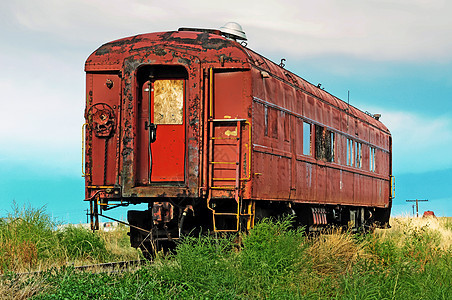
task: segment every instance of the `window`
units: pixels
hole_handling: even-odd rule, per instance
[[[335,134],[334,132],[330,132],[331,148],[331,162],[335,162]]]
[[[355,167],[360,168],[362,167],[362,143],[356,142],[355,143]]]
[[[306,155],[311,155],[311,124],[304,122],[303,123],[303,154]]]
[[[354,157],[353,153],[354,147],[354,143],[352,139],[348,139],[347,137],[347,165],[349,166],[353,166],[354,164]]]
[[[352,139],[347,138],[347,165],[350,166],[358,168],[362,168],[362,143],[353,141]]]
[[[324,126],[315,125],[315,148],[316,158],[326,162],[330,162],[334,161],[334,133],[328,130]]]
[[[370,164],[369,168],[371,172],[375,172],[375,151],[376,149],[372,147],[370,147]]]
[[[268,136],[268,109],[266,105],[264,108],[264,120],[265,124],[264,129],[264,135],[267,136]]]

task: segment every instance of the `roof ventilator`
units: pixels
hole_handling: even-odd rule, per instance
[[[229,39],[236,41],[239,40],[245,41],[247,40],[246,35],[242,28],[238,23],[234,22],[229,22],[224,25],[225,26],[220,27],[220,32],[221,30],[222,35]]]

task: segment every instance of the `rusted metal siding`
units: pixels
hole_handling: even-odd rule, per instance
[[[119,108],[120,90],[121,82],[117,74],[87,74],[87,109],[85,113],[87,117],[86,138],[86,150],[88,154],[86,161],[86,174],[85,178],[87,186],[111,186],[115,184],[117,180],[117,168],[118,164],[117,149],[120,130],[118,127],[120,121]]]
[[[244,189],[243,197],[249,197],[249,189],[247,186],[250,176],[250,137],[251,131],[249,122],[236,122],[227,120],[249,120],[251,113],[251,81],[249,70],[221,69],[213,69],[213,97],[210,110],[212,114],[212,120],[225,120],[225,122],[216,122],[213,128],[212,143],[212,149],[208,149],[213,153],[213,162],[211,168],[212,186],[216,188],[223,186],[234,186],[235,179],[238,177],[241,185]],[[212,198],[221,197],[233,198],[233,191],[214,189],[211,196]],[[237,156],[241,157],[239,160],[240,166],[238,174],[236,174],[236,166]],[[236,152],[239,146],[239,153]]]
[[[118,131],[107,148],[107,184],[117,183],[122,186],[122,195],[127,198],[142,199],[156,197],[202,197],[207,185],[206,180],[209,166],[207,160],[208,119],[244,119],[248,121],[242,129],[242,146],[240,152],[242,197],[258,200],[289,200],[294,202],[372,206],[385,207],[389,205],[390,146],[389,141],[390,134],[386,127],[380,122],[254,52],[215,34],[185,31],[148,34],[119,40],[103,45],[86,60],[88,109],[95,103],[97,95],[114,106]],[[145,86],[139,80],[137,73],[140,68],[155,66],[180,66],[186,70],[187,76],[184,80],[184,93],[185,147],[183,183],[177,186],[151,186],[147,184],[148,162],[147,146],[149,139],[143,128],[151,110],[145,102]],[[315,125],[323,126],[335,134],[335,161],[320,161],[315,158]],[[87,140],[91,142],[87,151],[87,169],[93,175],[87,178],[87,184],[102,184],[103,158],[100,149],[102,143],[95,141],[88,131]],[[347,138],[362,144],[362,167],[347,166]],[[312,155],[303,155],[303,121],[312,124]],[[233,161],[234,151],[229,145],[221,145],[212,156],[214,160]],[[104,88],[101,81],[107,79],[105,72],[115,73],[114,91],[108,90],[106,95],[101,94]],[[233,137],[237,133],[235,127],[230,125],[215,130],[214,135],[220,137]],[[375,147],[377,163],[375,173],[369,170],[369,147]],[[232,178],[231,170],[216,168],[211,173],[216,178]],[[213,103],[209,103],[209,83],[213,88]],[[208,80],[207,72],[213,69],[213,83]],[[108,169],[111,164],[116,165],[115,169]],[[99,83],[94,84],[94,78],[99,78]],[[207,112],[212,108],[212,116]]]
[[[103,45],[88,58],[84,67],[89,77],[91,72],[113,72],[118,73],[121,79],[117,86],[121,86],[122,97],[115,100],[120,101],[122,118],[117,120],[118,126],[122,130],[119,153],[119,166],[116,171],[116,175],[122,188],[122,196],[128,198],[134,198],[139,201],[145,197],[200,197],[199,189],[203,184],[200,178],[202,163],[200,154],[203,150],[201,144],[206,121],[203,115],[206,83],[203,77],[207,69],[213,67],[217,69],[249,69],[249,64],[246,58],[246,54],[238,44],[217,35],[197,32],[166,32],[162,33],[147,34],[119,40]],[[186,125],[184,142],[186,149],[184,161],[185,165],[184,183],[177,186],[148,186],[146,177],[149,164],[147,150],[148,136],[142,129],[149,113],[149,107],[144,102],[144,86],[138,86],[137,70],[143,67],[156,65],[163,66],[183,66],[187,71],[188,76],[185,82],[185,105],[184,110]],[[249,160],[249,138],[248,129],[243,130],[247,130],[244,139],[243,161]],[[97,151],[87,153],[88,159],[102,166],[102,162]],[[242,106],[240,114],[247,118],[251,111]],[[217,103],[219,107],[228,101],[221,100]],[[165,150],[160,149],[153,155],[158,155]],[[244,170],[243,175],[249,177],[249,171]],[[234,91],[234,86],[228,86],[229,90]],[[157,134],[162,133],[161,129],[157,129]],[[87,102],[87,109],[92,104]],[[249,87],[247,94],[251,94]],[[228,110],[227,115],[232,114]]]
[[[256,65],[253,74],[253,147],[254,175],[252,183],[253,187],[253,199],[286,200],[305,203],[332,204],[387,207],[389,203],[388,184],[390,172],[389,159],[389,132],[384,125],[354,107],[349,105],[254,53],[250,54]],[[324,126],[335,134],[335,156],[333,162],[319,162],[313,154],[308,156],[303,154],[303,122]],[[360,165],[347,166],[347,139],[352,139],[354,144],[359,143],[361,150]],[[274,134],[274,116],[280,116],[276,122],[283,125],[286,114],[291,121],[290,136],[286,141],[281,128],[277,128],[278,134]],[[376,173],[370,170],[369,152],[370,147],[376,148]],[[315,139],[313,135],[311,142],[314,147]]]
[[[124,197],[153,197],[162,196],[175,197],[185,195],[196,195],[198,191],[197,187],[198,183],[199,145],[198,147],[199,125],[200,86],[201,78],[198,58],[167,49],[163,57],[157,54],[161,54],[157,48],[154,53],[148,53],[145,57],[142,52],[129,57],[124,62],[124,79],[125,83],[123,104],[124,108],[124,116],[122,125],[124,129],[122,140],[122,163],[121,174]],[[142,127],[138,127],[136,120],[139,115],[138,108],[139,91],[137,84],[136,71],[139,66],[157,64],[162,65],[181,65],[188,70],[188,78],[185,84],[185,113],[187,125],[187,129],[182,129],[186,136],[184,141],[186,154],[179,163],[186,165],[186,175],[182,175],[184,184],[178,187],[160,187],[156,186],[151,188],[145,185],[137,186],[137,172],[148,147],[143,148],[143,144],[149,142],[143,137],[144,142],[138,147],[137,133],[141,133],[142,136],[146,135]],[[155,146],[153,157],[168,155],[163,148]],[[190,61],[190,65],[182,65],[181,61],[185,62]],[[157,130],[157,139],[159,134],[166,134]],[[147,172],[139,171],[140,176]],[[165,177],[167,173],[158,175]],[[140,157],[135,156],[139,153],[142,153]],[[180,174],[176,180],[180,180]],[[169,177],[169,181],[174,180]]]

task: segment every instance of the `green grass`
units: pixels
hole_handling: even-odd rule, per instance
[[[76,264],[76,265],[120,260],[139,259],[139,253],[128,245],[127,229],[123,226],[112,232],[92,232],[79,226],[67,226],[61,229],[57,230],[58,223],[53,222],[49,215],[45,213],[45,207],[36,209],[30,206],[19,207],[13,203],[12,210],[5,219],[0,219],[0,273],[36,271],[68,264]]]
[[[37,209],[29,206],[20,208],[14,204],[11,213],[4,219],[0,220],[0,271],[13,270],[13,271],[37,266],[41,262],[55,259],[59,262],[63,253],[58,244],[58,240],[54,230],[56,224],[52,222],[50,217],[45,213],[44,208]]]
[[[97,234],[80,227],[70,225],[55,233],[60,244],[66,251],[67,257],[71,260],[78,260],[89,259],[93,261],[107,261],[111,256],[107,251],[106,244],[104,240]]]
[[[264,220],[248,233],[235,236],[219,236],[187,237],[178,244],[176,253],[157,257],[156,261],[137,270],[114,274],[77,271],[73,268],[49,269],[38,276],[23,278],[9,272],[0,281],[0,296],[4,286],[4,295],[16,291],[38,299],[256,299],[452,299],[452,266],[451,229],[445,225],[449,221],[442,219],[418,219],[400,218],[390,220],[393,228],[389,230],[380,230],[365,236],[335,233],[313,237],[306,237],[301,230],[291,230],[291,219]],[[118,236],[110,239],[87,232],[72,232],[72,227],[60,233],[59,244],[66,256],[75,258],[110,259],[116,255],[112,250],[126,241],[126,230],[118,231]],[[70,251],[69,245],[79,245]]]

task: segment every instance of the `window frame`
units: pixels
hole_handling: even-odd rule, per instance
[[[312,124],[305,121],[303,121],[303,151],[303,155],[310,156],[312,156]],[[307,148],[306,143],[308,140],[309,142],[309,153],[306,153]],[[306,134],[309,133],[309,137],[307,140]],[[307,128],[309,128],[309,131],[307,131]]]

